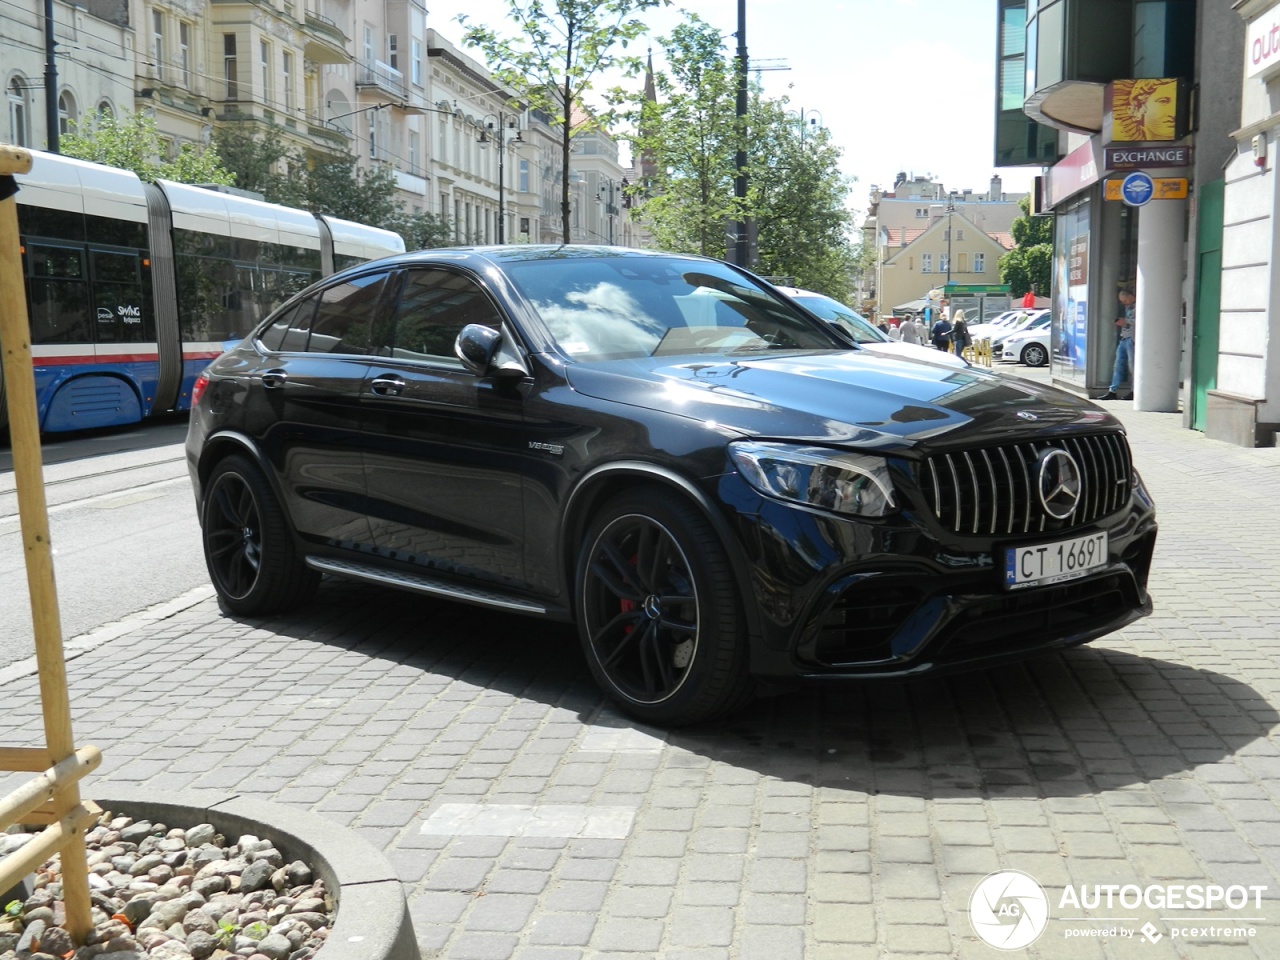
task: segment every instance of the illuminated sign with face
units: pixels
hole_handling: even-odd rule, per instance
[[[1106,100],[1109,116],[1104,125],[1104,134],[1109,134],[1109,143],[1138,143],[1171,141],[1179,139],[1186,134],[1186,98],[1184,85],[1176,78],[1118,79],[1107,85]]]

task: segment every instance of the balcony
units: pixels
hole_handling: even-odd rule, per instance
[[[351,56],[348,50],[348,38],[331,18],[308,10],[305,14],[304,31],[306,37],[304,56],[311,61],[322,64],[341,64],[351,62]]]
[[[400,71],[381,61],[375,60],[371,62],[358,62],[355,84],[359,88],[375,88],[384,92],[400,101],[404,101],[408,95],[403,75]]]

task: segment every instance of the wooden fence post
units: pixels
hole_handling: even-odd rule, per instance
[[[0,146],[0,349],[8,402],[9,422],[21,531],[31,603],[46,744],[55,765],[75,754],[65,663],[42,473],[40,443],[29,328],[12,174],[29,172],[33,157],[24,149]],[[64,822],[65,841],[61,848],[63,897],[66,908],[66,928],[77,943],[82,943],[92,926],[83,822],[78,786],[73,782],[53,792],[52,817]]]

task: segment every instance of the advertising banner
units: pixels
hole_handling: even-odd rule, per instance
[[[1104,96],[1105,115],[1102,135],[1106,143],[1143,143],[1176,141],[1187,134],[1188,95],[1185,83],[1176,78],[1139,78],[1114,80],[1106,86]]]

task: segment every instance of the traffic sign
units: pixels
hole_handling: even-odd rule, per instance
[[[1121,198],[1128,206],[1137,207],[1145,205],[1153,198],[1155,191],[1155,186],[1152,178],[1147,174],[1139,171],[1128,175],[1121,181]]]
[[[1187,178],[1153,178],[1152,200],[1187,199],[1189,191],[1189,184]],[[1122,180],[1105,180],[1105,199],[1111,201],[1123,199],[1122,189],[1123,185]]]

